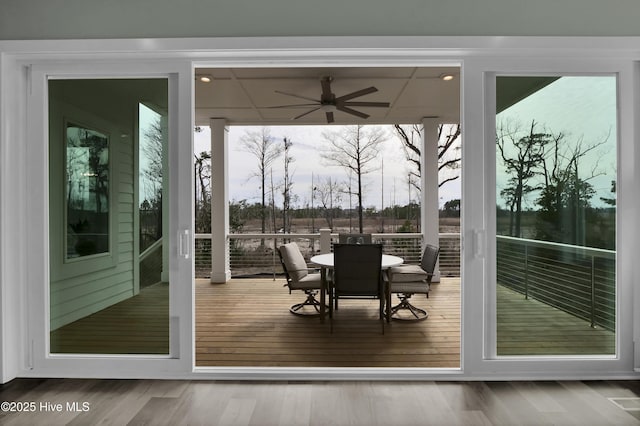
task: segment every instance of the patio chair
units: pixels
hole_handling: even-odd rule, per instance
[[[440,249],[436,246],[427,244],[423,252],[420,265],[402,265],[390,268],[387,272],[386,300],[387,306],[387,323],[392,318],[402,320],[422,320],[428,318],[428,312],[411,304],[410,299],[413,294],[426,294],[427,299],[429,296],[430,286]],[[401,302],[395,306],[391,307],[391,294],[396,293]],[[405,317],[399,314],[405,310],[411,314]]]
[[[368,233],[339,233],[339,244],[356,244],[360,245],[365,244],[372,244],[373,240],[372,239],[372,234]],[[337,297],[334,301],[334,309],[338,309],[338,300]]]
[[[384,293],[381,268],[382,252],[382,246],[377,244],[335,244],[334,249],[334,262],[333,281],[329,295],[331,331],[333,331],[333,316],[334,302],[341,298],[360,299],[379,299],[379,317],[381,321],[383,335],[384,333]]]
[[[363,234],[343,233],[339,233],[339,244],[372,244],[372,234]]]
[[[287,244],[281,245],[278,249],[278,253],[286,278],[286,282],[285,286],[289,287],[290,295],[293,290],[299,290],[304,291],[307,296],[306,300],[301,303],[295,304],[290,307],[290,312],[297,315],[306,316],[314,316],[320,314],[321,304],[315,297],[323,285],[320,273],[311,273],[301,252],[297,244],[292,242]]]

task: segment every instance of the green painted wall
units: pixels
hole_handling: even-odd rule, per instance
[[[640,3],[636,0],[535,0],[452,0],[446,1],[420,0],[324,0],[320,1],[298,0],[114,0],[108,1],[86,0],[0,0],[0,39],[113,38],[164,37],[287,36],[379,36],[402,35],[519,36],[640,36]]]

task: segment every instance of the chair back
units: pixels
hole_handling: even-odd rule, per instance
[[[291,242],[280,246],[278,250],[279,257],[284,271],[288,281],[296,282],[308,275],[308,270],[306,262],[299,248],[295,242]]]
[[[429,274],[427,281],[430,283],[434,272],[439,254],[440,248],[431,244],[427,244],[423,252],[420,265],[423,270]]]
[[[334,292],[337,297],[382,297],[382,276],[381,272],[382,246],[378,244],[366,244],[362,245],[354,244],[334,244]]]
[[[372,244],[372,234],[361,234],[343,233],[339,233],[339,244]]]

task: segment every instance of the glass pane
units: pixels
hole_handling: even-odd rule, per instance
[[[50,352],[86,354],[169,354],[169,297],[166,213],[163,202],[168,196],[164,179],[166,175],[168,83],[167,79],[86,79],[86,80],[49,80],[49,132],[50,296]],[[147,240],[149,217],[153,217],[153,240]]]
[[[162,258],[167,254],[162,251],[167,249],[163,242],[163,173],[165,156],[163,151],[165,132],[163,128],[163,115],[142,103],[139,106],[139,196],[139,248],[141,255],[141,263],[140,286],[144,288],[162,281],[163,265]]]
[[[497,247],[497,355],[610,355],[615,353],[616,311],[616,137],[617,133],[616,80],[614,76],[565,77],[498,77],[496,83],[497,115],[496,119]]]
[[[67,227],[67,248],[66,252],[67,258],[73,258],[109,252],[109,143],[108,136],[98,131],[92,130],[76,124],[66,123],[66,169]]]

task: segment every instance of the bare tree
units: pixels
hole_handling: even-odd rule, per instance
[[[267,189],[266,180],[270,165],[282,154],[282,147],[272,138],[268,127],[262,127],[261,129],[252,131],[248,129],[240,140],[242,150],[251,154],[258,160],[258,170],[249,177],[257,177],[260,179],[261,199],[261,227],[262,233],[266,233],[267,207],[266,199],[267,195]]]
[[[595,195],[595,191],[589,181],[598,176],[604,175],[604,171],[599,166],[599,157],[591,161],[587,161],[589,168],[585,171],[580,167],[585,156],[601,147],[608,142],[609,135],[605,136],[601,141],[588,144],[581,138],[574,143],[567,142],[565,133],[557,133],[553,138],[540,165],[544,179],[542,190],[537,202],[541,208],[538,213],[537,233],[536,237],[550,241],[556,241],[571,244],[584,245],[586,240],[585,221],[585,211],[590,205],[590,199]]]
[[[440,124],[438,128],[438,157],[439,187],[450,181],[458,179],[460,175],[457,171],[460,167],[460,143],[461,127],[459,124],[451,125]],[[421,150],[424,130],[422,125],[415,124],[410,126],[394,125],[394,129],[404,148],[406,158],[410,165],[409,167],[411,176],[410,180],[415,189],[420,191],[421,173]],[[445,176],[446,170],[455,171],[455,173]]]
[[[194,164],[194,172],[196,181],[195,190],[195,203],[196,213],[195,221],[196,231],[204,233],[211,231],[211,190],[210,186],[211,178],[211,152],[203,151],[198,155],[194,155],[195,159]]]
[[[144,141],[141,145],[141,149],[144,155],[147,160],[146,165],[142,171],[144,190],[148,197],[161,197],[163,169],[163,134],[160,119],[155,119],[144,132]]]
[[[291,232],[291,225],[289,217],[289,212],[292,199],[293,173],[289,168],[290,164],[295,161],[294,157],[290,155],[290,150],[293,143],[285,137],[283,139],[284,144],[283,148],[284,154],[284,168],[283,195],[283,231],[286,233]]]
[[[355,174],[357,188],[355,192],[358,202],[358,216],[359,232],[363,233],[363,176],[374,170],[373,164],[378,164],[374,160],[378,157],[381,145],[386,139],[386,133],[379,127],[365,127],[359,125],[345,127],[337,131],[324,133],[323,137],[329,142],[329,148],[320,155],[328,164],[343,167],[346,171]]]
[[[343,185],[335,181],[330,176],[325,179],[323,179],[314,187],[316,197],[319,201],[323,211],[323,215],[330,229],[333,229],[333,221],[335,213],[334,206],[338,205],[342,200],[342,195],[345,191]]]
[[[141,238],[140,240],[141,248],[146,248],[147,240],[155,241],[162,237],[163,226],[162,209],[163,159],[163,142],[164,136],[160,119],[154,119],[144,133],[144,137],[140,141],[142,153],[146,159],[146,164],[141,172],[142,176],[142,188],[140,188],[141,194],[144,194],[147,209],[145,209],[146,225],[141,225]]]
[[[521,223],[523,196],[536,189],[527,182],[536,175],[538,165],[543,162],[545,154],[545,146],[552,141],[552,134],[536,132],[536,122],[532,121],[528,133],[523,136],[517,125],[510,126],[504,123],[499,124],[496,133],[496,144],[506,170],[510,176],[507,187],[501,191],[501,195],[505,198],[510,209],[510,236],[521,237]]]

